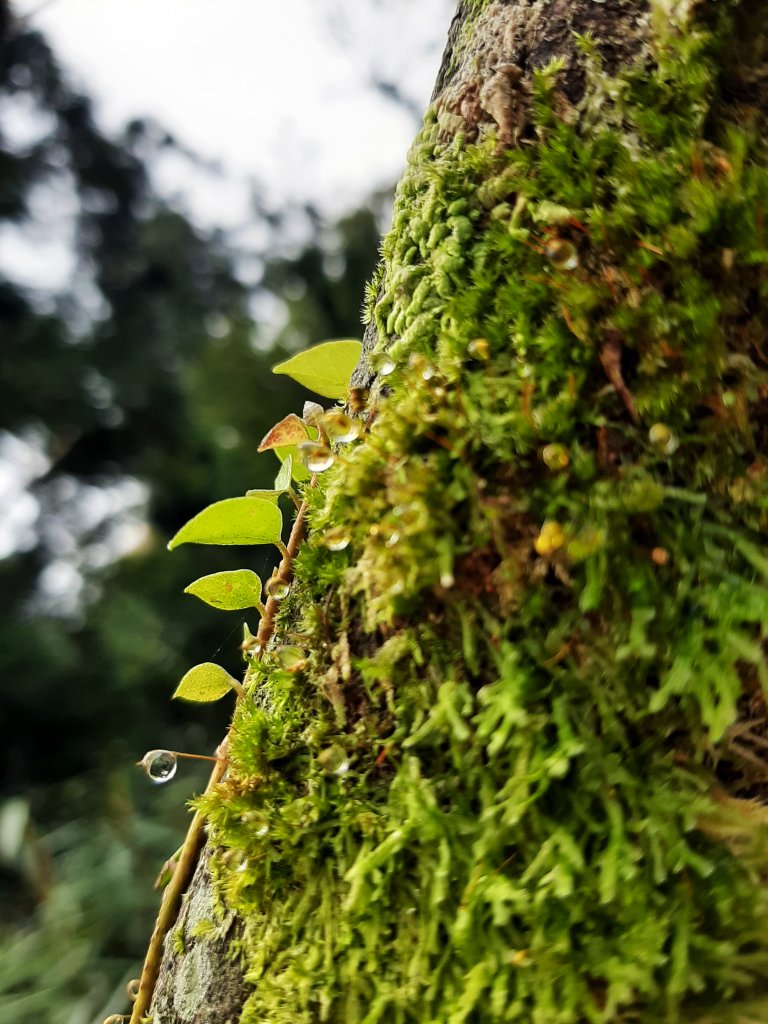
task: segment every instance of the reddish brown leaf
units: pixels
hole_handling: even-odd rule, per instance
[[[305,423],[295,414],[291,413],[272,427],[262,440],[258,448],[259,452],[286,446],[295,445],[307,440],[309,435]]]

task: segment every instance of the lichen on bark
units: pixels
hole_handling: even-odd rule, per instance
[[[267,658],[252,694],[238,705],[228,778],[202,801],[216,842],[242,858],[236,871],[219,859],[219,890],[241,920],[247,995],[243,1023],[404,1022],[573,1024],[637,1020],[714,1024],[767,1019],[768,925],[764,624],[768,621],[768,561],[760,549],[768,510],[765,240],[768,162],[762,131],[766,16],[757,4],[577,2],[461,4],[436,94],[401,181],[379,272],[369,291],[366,360],[387,351],[396,368],[375,386],[365,436],[347,446],[308,497],[310,529],[280,624],[308,653],[300,672],[286,672]],[[350,543],[341,551],[323,545],[323,532],[343,527]],[[725,59],[750,53],[751,70]]]

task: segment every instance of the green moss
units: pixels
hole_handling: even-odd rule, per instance
[[[728,732],[741,715],[763,716],[767,675],[762,643],[768,615],[768,562],[759,545],[766,526],[766,364],[764,211],[768,197],[766,148],[754,124],[720,95],[717,59],[728,24],[721,20],[709,34],[689,30],[658,43],[655,65],[605,78],[587,41],[588,92],[579,122],[566,124],[555,111],[556,68],[537,74],[532,99],[532,134],[520,147],[499,156],[494,133],[444,139],[432,113],[412,150],[376,286],[369,291],[370,313],[397,364],[363,441],[347,446],[317,488],[306,490],[312,533],[296,562],[296,581],[281,626],[308,654],[307,666],[293,674],[265,661],[250,698],[240,704],[231,743],[232,767],[227,781],[203,801],[217,840],[246,856],[237,871],[219,870],[220,885],[245,920],[244,954],[252,990],[242,1021],[301,1024],[319,1021],[574,1024],[623,1020],[725,1022],[758,996],[768,975],[767,812],[745,797],[763,794]],[[333,553],[321,544],[324,529],[346,525],[350,547]]]

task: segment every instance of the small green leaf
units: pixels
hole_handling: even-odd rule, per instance
[[[246,492],[246,497],[254,497],[277,504],[279,498],[282,492],[281,490],[273,489],[252,489],[247,491]]]
[[[301,461],[299,455],[297,445],[275,448],[275,453],[283,464],[290,460],[291,464],[291,474],[294,481],[298,483],[304,482],[310,479],[311,475]]]
[[[203,510],[186,523],[169,542],[167,549],[171,550],[184,543],[231,545],[270,544],[280,539],[282,524],[282,515],[276,503],[270,500],[247,496],[227,499],[214,503]]]
[[[345,399],[351,376],[360,357],[362,346],[359,341],[348,339],[324,342],[308,349],[279,364],[272,369],[274,373],[288,375],[310,390],[327,398]]]
[[[189,670],[183,677],[172,697],[195,702],[205,703],[217,701],[227,694],[231,690],[237,690],[241,685],[225,669],[214,663],[207,662],[198,665]]]
[[[293,460],[292,456],[288,455],[284,460],[274,482],[275,492],[280,493],[287,491],[291,487]]]
[[[205,603],[222,610],[239,610],[252,607],[257,608],[261,605],[262,584],[258,575],[250,570],[233,570],[220,572],[204,576],[196,580],[187,587],[184,592],[197,597]]]

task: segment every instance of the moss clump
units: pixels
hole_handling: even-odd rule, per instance
[[[434,112],[428,116],[401,186],[371,315],[396,365],[363,441],[347,447],[308,498],[313,533],[296,561],[296,583],[281,620],[291,642],[307,649],[307,663],[294,673],[265,661],[251,696],[238,708],[229,778],[203,802],[218,840],[246,856],[236,873],[220,865],[219,882],[245,921],[244,955],[252,988],[243,1022],[521,1022],[544,1023],[766,1020],[768,909],[765,790],[758,772],[767,672],[762,639],[768,615],[768,563],[758,541],[766,527],[766,362],[764,210],[768,199],[767,151],[749,111],[728,104],[720,88],[717,56],[735,29],[721,11],[712,32],[692,29],[657,43],[654,64],[606,78],[586,40],[587,92],[578,120],[558,116],[556,66],[538,73],[532,84],[528,139],[500,155],[493,132],[444,138]],[[320,543],[324,530],[345,526],[350,546],[334,553]]]

